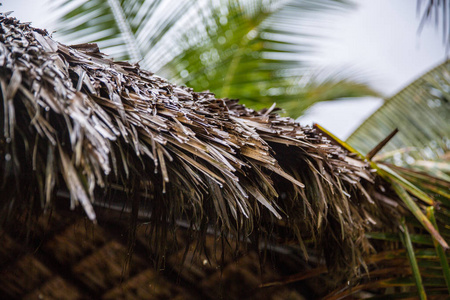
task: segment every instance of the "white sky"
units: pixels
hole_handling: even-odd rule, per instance
[[[427,25],[419,36],[417,30],[420,19],[416,14],[416,0],[381,0],[371,1],[357,0],[358,8],[352,11],[324,20],[324,27],[330,27],[325,32],[329,38],[322,40],[319,54],[315,57],[315,65],[349,69],[362,73],[370,84],[384,95],[391,96],[426,71],[445,60],[445,48],[442,43],[442,34],[431,24]],[[368,99],[345,100],[318,104],[310,109],[306,114],[299,119],[301,123],[306,124],[313,121],[320,124],[341,138],[345,138],[369,115],[382,103],[380,99],[366,98]],[[14,11],[13,15],[22,21],[31,21],[33,26],[53,30],[46,0],[4,0],[1,11]]]
[[[328,34],[329,38],[323,40],[322,53],[317,61],[327,66],[336,65],[349,66],[357,70],[368,71],[373,86],[388,96],[392,95],[430,68],[443,62],[445,58],[445,48],[442,43],[442,33],[437,30],[433,23],[428,24],[420,34],[417,33],[420,19],[416,14],[416,0],[386,0],[366,1],[354,1],[358,4],[356,10],[335,17],[331,24]]]
[[[415,79],[430,69],[444,61],[446,57],[445,47],[442,43],[442,33],[435,28],[434,23],[428,24],[419,35],[417,31],[421,19],[416,14],[416,0],[383,0],[369,1],[359,0],[357,9],[352,12],[337,16],[328,22],[332,29],[327,32],[329,39],[323,40],[320,54],[317,59],[317,64],[323,66],[347,67],[364,74],[368,82],[383,95],[387,97],[392,96]],[[381,99],[365,98],[361,99],[336,101],[317,104],[308,110],[305,115],[297,119],[304,124],[309,124],[313,122],[320,124],[341,138],[347,138],[359,124],[382,104]]]

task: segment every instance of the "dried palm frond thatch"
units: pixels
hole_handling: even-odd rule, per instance
[[[96,221],[95,206],[129,208],[136,220],[139,211],[149,215],[152,238],[163,256],[167,232],[177,224],[183,223],[201,238],[212,228],[223,238],[257,242],[264,236],[272,239],[296,237],[306,256],[309,245],[325,257],[330,268],[342,272],[351,271],[363,262],[362,255],[372,250],[364,233],[369,228],[394,226],[402,206],[398,197],[389,196],[389,187],[378,177],[373,175],[368,163],[334,144],[315,129],[301,126],[293,120],[276,114],[276,107],[257,112],[239,104],[237,100],[219,99],[209,92],[195,92],[190,88],[174,85],[136,65],[110,60],[93,44],[67,46],[54,41],[45,30],[37,29],[1,14],[0,19],[0,87],[2,98],[0,108],[0,183],[2,221],[18,209],[37,212],[62,205],[63,195],[69,193],[71,209],[80,203],[90,220]]]

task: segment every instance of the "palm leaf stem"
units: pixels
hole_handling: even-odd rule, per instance
[[[416,284],[418,295],[421,300],[426,300],[427,298],[422,280],[420,273],[418,264],[415,255],[413,247],[411,240],[404,218],[402,218],[401,225],[402,230],[403,228],[403,233],[400,234],[401,239],[407,250],[407,254]]]
[[[433,242],[438,256],[441,264],[442,270],[445,280],[449,293],[450,295],[450,270],[448,260],[444,250],[440,244],[434,239],[433,238]],[[434,208],[432,207],[428,207],[427,210],[427,216],[437,231],[439,229],[438,228],[434,213]]]

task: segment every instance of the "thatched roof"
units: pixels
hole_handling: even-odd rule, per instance
[[[45,212],[63,210],[68,202],[73,210],[80,204],[90,221],[96,221],[98,210],[130,212],[132,229],[143,217],[147,221],[156,261],[161,261],[168,249],[168,236],[175,228],[182,227],[199,239],[199,254],[206,243],[206,233],[212,233],[230,242],[259,244],[263,240],[272,243],[295,239],[295,244],[307,256],[315,249],[316,256],[325,258],[330,269],[339,273],[352,271],[363,262],[362,256],[371,251],[371,246],[364,234],[368,228],[387,226],[396,222],[393,210],[385,208],[402,206],[396,198],[387,198],[381,179],[373,176],[368,164],[331,142],[316,129],[302,126],[290,118],[278,116],[276,107],[259,111],[249,109],[232,99],[219,99],[209,92],[195,92],[189,88],[172,84],[166,80],[127,62],[116,62],[101,53],[95,44],[66,46],[53,40],[45,30],[37,29],[1,14],[0,19],[0,83],[2,98],[0,108],[0,150],[1,214],[5,224],[17,224],[16,213],[27,221]],[[129,239],[134,240],[137,233],[131,229]]]

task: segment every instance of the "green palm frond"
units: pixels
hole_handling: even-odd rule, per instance
[[[73,43],[96,42],[107,53],[118,59],[129,59],[177,83],[193,87],[196,91],[208,90],[223,98],[238,98],[244,103],[258,109],[269,106],[275,102],[295,117],[315,102],[340,98],[374,95],[374,91],[365,84],[336,73],[320,80],[315,76],[304,76],[309,70],[308,57],[314,49],[314,43],[319,37],[310,34],[318,24],[317,19],[348,10],[352,6],[348,1],[332,0],[280,0],[212,1],[208,0],[186,1],[105,0],[82,1],[74,9],[71,1],[63,0],[56,10],[61,15],[56,36],[63,41]],[[72,9],[66,13],[64,8],[70,4]]]
[[[401,239],[408,253],[404,251],[399,254],[394,252],[399,250],[384,252],[385,256],[369,273],[371,278],[360,285],[358,289],[367,291],[374,287],[383,288],[383,294],[369,299],[406,299],[419,295],[422,300],[428,295],[440,299],[449,294],[449,258],[442,247],[442,240],[450,241],[449,221],[450,215],[450,170],[448,158],[450,147],[450,124],[448,120],[450,113],[450,61],[446,61],[422,76],[391,98],[358,128],[349,138],[347,142],[363,153],[367,153],[381,140],[395,128],[399,129],[398,133],[375,158],[379,162],[371,164],[390,181],[396,192],[405,202],[414,217],[408,218],[400,233],[370,233],[368,237],[381,240],[395,249]],[[425,228],[434,238],[426,237]],[[351,294],[347,289],[344,293]]]
[[[187,15],[197,7],[190,5],[190,1],[177,1],[168,6],[164,0],[128,0],[124,1],[116,0],[80,0],[76,1],[62,0],[51,3],[58,18],[57,23],[58,31],[54,34],[59,40],[74,44],[80,43],[95,42],[110,55],[117,59],[138,62],[145,58],[162,44],[170,44],[169,33],[175,30],[174,24],[182,25],[187,22]]]
[[[396,128],[400,131],[380,153],[379,158],[398,164],[407,164],[412,165],[419,161],[442,160],[442,165],[434,165],[435,169],[441,167],[444,171],[449,162],[445,163],[445,157],[450,150],[450,124],[449,120],[450,112],[450,61],[446,61],[419,78],[394,96],[389,99],[348,138],[347,142],[363,153],[367,153],[381,140]]]
[[[293,96],[286,99],[275,99],[286,111],[291,116],[299,116],[308,108],[317,102],[328,101],[344,98],[370,96],[381,96],[365,83],[360,80],[365,76],[358,74],[350,74],[339,71],[333,71],[325,68],[324,70],[316,71],[310,75],[306,74],[300,77],[294,82],[289,90]]]
[[[347,143],[342,141],[320,126],[316,125],[317,129],[347,150],[368,161],[375,172],[387,182],[392,193],[402,200],[410,214],[402,224],[401,228],[392,228],[392,231],[384,232],[372,232],[365,234],[370,239],[383,241],[379,249],[384,249],[383,253],[370,256],[367,260],[368,268],[367,277],[363,276],[355,286],[341,286],[324,299],[344,299],[360,292],[365,293],[365,299],[408,299],[419,296],[423,300],[428,296],[435,296],[440,299],[449,293],[449,282],[450,276],[448,264],[449,258],[445,251],[448,251],[448,245],[446,241],[450,241],[449,221],[450,215],[450,181],[422,172],[384,162],[374,162]],[[394,203],[390,199],[389,192],[384,191],[387,196],[381,196],[386,203]],[[400,212],[405,208],[396,206],[396,210]],[[401,241],[405,249],[398,249]],[[387,144],[382,141],[383,145],[389,145],[390,139]],[[438,208],[435,214],[434,207]],[[396,250],[384,250],[389,248]],[[376,149],[380,150],[377,144]]]
[[[387,250],[371,256],[367,260],[369,271],[356,286],[341,288],[330,294],[326,299],[344,299],[348,296],[364,291],[366,299],[409,299],[419,297],[424,300],[428,295],[430,299],[447,299],[450,292],[449,282],[450,278],[449,262],[450,258],[438,243],[422,232],[421,225],[408,217],[402,227],[402,231],[395,233],[370,233],[366,235],[374,241],[384,242],[384,247],[391,247],[396,250]],[[450,233],[446,225],[449,215],[449,206],[445,205],[436,211],[431,206],[427,210],[427,215],[430,221],[446,240],[450,240]],[[404,245],[404,249],[395,249],[401,241]]]
[[[206,29],[195,34],[201,36],[203,31],[207,33],[197,44],[188,47],[161,70],[170,77],[197,89],[208,89],[221,97],[236,98],[255,108],[263,108],[276,102],[294,116],[298,116],[305,108],[318,101],[334,99],[346,96],[359,96],[375,93],[363,84],[356,84],[350,80],[339,78],[343,76],[331,76],[321,81],[314,81],[318,77],[305,75],[308,70],[304,56],[313,50],[311,43],[314,38],[304,32],[310,27],[304,24],[320,11],[345,8],[348,4],[337,1],[295,1],[275,2],[267,7],[262,1],[244,2],[236,3],[228,2],[225,15],[222,8],[212,6],[209,16],[210,24],[205,19]],[[346,89],[329,89],[337,82],[346,82]],[[190,43],[192,35],[185,35],[185,45]]]
[[[447,287],[449,293],[450,295],[450,270],[447,255],[446,255],[444,250],[439,243],[438,244],[436,240],[433,240],[437,255],[438,255],[442,269],[442,272],[444,276]],[[427,216],[430,220],[435,228],[438,229],[438,227],[433,207],[429,207],[427,210]]]

